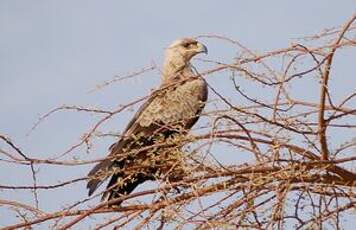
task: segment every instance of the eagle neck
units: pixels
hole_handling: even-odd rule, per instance
[[[192,76],[193,73],[191,65],[189,62],[176,62],[168,61],[164,63],[162,73],[162,84],[165,84],[186,79]]]

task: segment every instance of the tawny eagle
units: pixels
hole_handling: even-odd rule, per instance
[[[207,47],[193,38],[184,38],[173,42],[166,50],[161,79],[161,84],[159,89],[150,95],[149,99],[143,104],[127,126],[121,138],[109,148],[110,152],[107,158],[96,165],[89,173],[89,181],[87,185],[90,196],[105,179],[112,176],[103,195],[102,200],[111,200],[130,193],[140,184],[148,180],[154,179],[154,175],[157,171],[152,163],[148,170],[141,170],[139,165],[146,161],[151,162],[152,155],[159,155],[163,147],[153,148],[149,148],[159,141],[165,140],[173,135],[177,135],[186,134],[198,119],[207,99],[207,85],[203,78],[195,72],[190,62],[191,58],[200,53],[207,53]],[[119,201],[115,204],[118,205],[123,201]]]

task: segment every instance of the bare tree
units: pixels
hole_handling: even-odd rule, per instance
[[[212,60],[200,59],[213,68],[200,73],[209,81],[219,77],[219,81],[230,81],[231,96],[209,83],[210,98],[202,120],[191,134],[156,144],[166,148],[172,158],[161,165],[165,173],[157,176],[155,186],[109,201],[97,203],[100,193],[68,205],[64,200],[56,212],[46,212],[35,205],[42,200],[37,191],[50,192],[57,189],[70,189],[76,182],[84,187],[88,177],[84,176],[54,184],[39,185],[37,169],[43,164],[51,167],[60,166],[93,164],[101,160],[62,160],[84,145],[90,146],[92,138],[112,136],[117,134],[98,132],[103,123],[147,98],[141,98],[113,110],[105,110],[74,106],[61,106],[42,116],[37,124],[58,111],[68,110],[98,114],[103,117],[86,132],[80,142],[72,146],[57,158],[39,159],[32,158],[30,153],[25,153],[8,137],[0,135],[3,145],[0,150],[2,164],[11,164],[15,167],[28,166],[32,172],[33,184],[22,186],[0,184],[1,190],[33,191],[34,205],[10,199],[0,200],[1,209],[12,215],[18,215],[18,222],[4,229],[30,228],[42,223],[51,228],[66,229],[82,224],[90,217],[95,217],[93,229],[101,229],[106,227],[138,229],[149,227],[156,229],[189,227],[203,229],[244,227],[254,229],[283,229],[288,226],[304,229],[330,227],[340,230],[354,213],[356,205],[356,195],[355,191],[356,173],[354,168],[356,139],[355,133],[355,91],[351,92],[335,90],[333,86],[341,78],[351,78],[355,76],[342,76],[333,69],[337,53],[354,51],[355,44],[356,15],[353,15],[344,25],[326,30],[313,36],[303,38],[287,47],[259,54],[247,48],[237,41],[219,35],[203,35],[198,37],[205,39],[215,39],[237,50],[236,59],[228,63]],[[149,67],[123,78],[135,77],[156,67]],[[120,201],[124,201],[121,207],[110,206]],[[121,79],[115,79],[102,85],[113,84]],[[148,164],[136,165],[143,170]]]

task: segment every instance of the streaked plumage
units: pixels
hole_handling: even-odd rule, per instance
[[[162,73],[160,90],[154,92],[146,102],[141,107],[134,117],[127,126],[121,139],[110,147],[110,153],[107,159],[96,165],[89,173],[90,178],[87,186],[90,196],[104,180],[111,176],[108,186],[108,190],[103,194],[103,199],[113,199],[119,197],[123,194],[128,194],[134,190],[137,186],[145,181],[154,179],[154,174],[159,170],[157,165],[161,164],[168,153],[161,148],[149,148],[157,143],[161,143],[173,135],[186,134],[198,119],[207,97],[207,86],[204,80],[193,72],[191,65],[189,61],[195,55],[199,53],[207,52],[206,47],[192,38],[186,38],[175,41],[167,48]],[[157,162],[157,155],[160,162]]]

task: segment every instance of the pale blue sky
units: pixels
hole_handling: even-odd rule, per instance
[[[0,133],[8,135],[28,154],[35,157],[46,158],[60,153],[79,140],[80,136],[98,117],[85,114],[65,113],[57,114],[43,123],[27,138],[26,133],[42,114],[57,106],[64,104],[97,107],[111,109],[120,104],[124,104],[137,97],[147,95],[150,89],[156,87],[159,81],[159,73],[155,70],[136,80],[130,80],[110,86],[100,91],[88,92],[97,85],[118,75],[123,75],[140,69],[153,63],[160,65],[164,49],[170,42],[178,38],[206,34],[224,35],[237,40],[252,49],[260,52],[288,46],[293,38],[314,34],[324,29],[342,24],[356,11],[356,0],[306,0],[294,1],[276,0],[272,1],[242,0],[217,1],[201,0],[160,1],[70,0],[0,0]],[[84,198],[86,194],[84,182],[76,185],[68,196],[68,190],[62,189],[50,193],[41,192],[41,207],[49,211],[57,210],[63,197],[68,203]],[[39,184],[55,183],[63,179],[73,178],[85,175],[90,166],[66,168],[65,172],[58,167],[48,167],[42,166]],[[24,167],[18,168],[8,164],[0,164],[0,184],[14,184],[23,185],[30,184],[31,180],[28,169]],[[224,46],[224,43],[205,39],[203,42],[209,47],[209,59],[229,61],[237,51]],[[348,77],[339,88],[356,86],[355,76],[348,75],[354,66],[350,61],[353,54],[343,61],[339,63]],[[124,114],[103,127],[103,131],[121,131],[132,114]],[[28,195],[11,191],[0,191],[0,199],[10,197],[32,204]],[[103,152],[112,140],[94,142],[92,158],[106,155]],[[6,214],[0,211],[0,226],[14,221],[4,218]],[[225,88],[224,81],[211,80],[220,89]],[[73,154],[86,154],[78,151]],[[204,69],[204,65],[200,64],[200,69]]]

